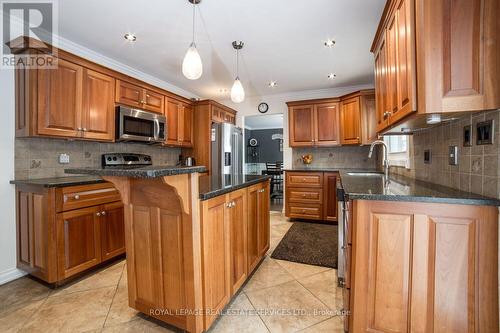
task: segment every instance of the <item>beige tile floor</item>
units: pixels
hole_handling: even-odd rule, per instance
[[[340,309],[341,290],[336,287],[336,270],[273,259],[269,256],[292,224],[281,213],[271,212],[271,248],[259,268],[227,308],[227,313],[218,320],[210,331],[217,332],[259,333],[260,332],[282,333],[304,332],[327,333],[343,332],[341,318],[337,316],[335,310]],[[125,259],[57,290],[53,290],[26,277],[0,286],[0,332],[177,332],[177,330],[157,321],[150,319],[128,307],[127,298]]]

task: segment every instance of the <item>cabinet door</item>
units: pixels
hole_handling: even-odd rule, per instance
[[[261,183],[261,187],[258,193],[258,246],[259,252],[261,257],[265,256],[270,246],[270,193],[269,182]]]
[[[380,46],[375,54],[375,81],[376,115],[376,126],[377,132],[384,130],[388,125],[388,118],[390,113],[387,108],[387,68],[386,57],[387,59],[385,38],[383,35],[380,44]]]
[[[362,142],[360,137],[361,133],[360,112],[360,97],[355,97],[350,99],[349,99],[342,102],[341,118],[342,136],[342,144],[358,144]]]
[[[388,86],[387,95],[388,111],[391,113],[391,117],[398,112],[398,79],[397,75],[398,61],[397,34],[397,25],[396,18],[394,15],[389,21],[388,25],[386,29],[387,65],[387,88]]]
[[[230,250],[229,237],[230,233],[227,214],[227,204],[225,196],[220,196],[203,202],[202,223],[201,229],[202,233],[203,284],[204,304],[204,308],[208,312],[205,316],[205,331],[209,328],[213,322],[217,317],[217,312],[222,310],[229,300],[231,291],[230,284]]]
[[[167,120],[167,136],[166,145],[179,145],[179,108],[181,107],[179,102],[175,100],[171,99],[167,99],[167,105],[165,113]]]
[[[58,59],[58,67],[54,69],[38,69],[38,98],[37,135],[44,135],[66,137],[79,137],[81,134],[82,95],[83,67],[62,59]]]
[[[375,94],[371,95],[365,95],[360,97],[361,111],[361,116],[362,132],[361,130],[362,138],[362,145],[370,145],[373,141],[377,140],[377,122],[376,107]]]
[[[324,204],[323,202],[324,208],[324,220],[329,221],[337,221],[338,215],[338,205],[336,189],[337,189],[338,173],[333,173],[327,172],[329,173],[324,173]]]
[[[248,270],[249,274],[253,271],[259,262],[260,258],[258,239],[259,232],[258,229],[258,222],[259,218],[258,211],[258,204],[259,190],[261,189],[259,185],[255,185],[248,188],[247,195],[247,254]]]
[[[100,206],[102,210],[100,214],[101,245],[102,259],[103,261],[119,255],[125,253],[125,241],[124,218],[124,207],[121,201]]]
[[[230,246],[231,250],[231,295],[235,294],[245,281],[247,277],[248,268],[247,257],[247,200],[246,189],[242,189],[229,194],[229,201],[231,205],[229,212]]]
[[[98,213],[101,206],[95,207],[85,208],[57,214],[56,218],[58,274],[59,279],[64,279],[89,268],[96,265],[101,262],[101,244]]]
[[[413,71],[414,57],[412,56],[414,53],[414,44],[412,41],[411,31],[412,27],[411,22],[411,0],[400,0],[397,6],[395,14],[397,36],[397,54],[398,64],[396,69],[397,71],[397,114],[392,121],[396,121],[416,110],[413,99]]]
[[[114,78],[85,68],[83,76],[83,102],[82,123],[84,138],[91,139],[113,141],[114,137],[115,122],[114,115],[114,91],[115,87]]]
[[[340,126],[339,105],[338,103],[330,103],[326,104],[319,104],[315,106],[315,144],[319,146],[331,146],[340,145],[340,135],[339,130]]]
[[[182,130],[180,137],[180,142],[183,147],[192,147],[193,143],[193,130],[194,118],[193,108],[191,105],[183,104],[182,107],[182,112],[180,118],[181,122],[178,127]]]
[[[122,104],[138,108],[142,108],[143,102],[143,89],[140,87],[124,81],[116,80],[116,86],[115,99],[116,103]]]
[[[289,108],[289,138],[291,147],[307,147],[314,146],[314,105],[307,105],[303,106],[297,106]]]
[[[162,94],[148,90],[145,89],[143,92],[143,108],[146,110],[159,113],[164,113],[164,97]]]

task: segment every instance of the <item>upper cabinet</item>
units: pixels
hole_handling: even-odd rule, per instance
[[[161,94],[138,86],[122,80],[116,80],[116,103],[122,104],[154,112],[160,113],[164,113],[164,96]]]
[[[341,144],[370,144],[376,136],[376,120],[374,102],[374,90],[363,90],[338,98],[315,100],[288,102],[289,138],[290,147],[320,147],[337,146]]]
[[[453,113],[494,109],[500,108],[500,91],[497,86],[500,79],[500,54],[498,50],[500,46],[500,27],[497,23],[500,7],[498,0],[481,0],[459,1],[437,0],[388,0],[372,47],[375,59],[375,73],[377,120],[378,131],[383,131],[396,125],[412,128],[413,120],[421,118],[430,113],[443,113],[443,117],[453,117]],[[406,117],[416,113],[415,117]]]
[[[169,136],[168,145],[183,147],[193,147],[193,124],[194,120],[193,103],[188,99],[171,93],[59,49],[52,62],[58,65],[54,68],[27,68],[21,61],[15,70],[16,104],[16,137],[34,137],[38,136],[101,141],[115,141],[115,105],[123,105],[167,115]],[[29,47],[37,44],[27,37],[20,37],[8,43],[15,54],[40,52]],[[235,117],[233,112],[230,116],[224,116],[234,123]],[[166,105],[168,100],[174,102],[174,107]],[[20,45],[29,45],[25,48],[16,47]]]
[[[166,106],[165,115],[167,119],[167,140],[165,144],[169,146],[186,147],[193,147],[193,120],[194,114],[192,105],[187,104],[174,99],[167,99]]]

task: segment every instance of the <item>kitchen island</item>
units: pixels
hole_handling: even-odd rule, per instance
[[[343,246],[340,254],[346,262],[344,278],[346,310],[350,310],[349,320],[345,321],[346,331],[353,332],[375,331],[380,332],[498,332],[498,212],[499,200],[482,196],[392,174],[387,180],[382,174],[371,171],[340,170],[340,178],[344,194],[344,215],[341,223],[344,230]]]
[[[262,213],[269,199],[269,177],[258,177],[236,176],[223,180],[199,175],[206,171],[206,167],[174,167],[149,166],[136,168],[91,168],[67,169],[66,173],[100,176],[114,184],[121,194],[125,209],[125,225],[129,306],[145,314],[187,331],[196,333],[208,330],[225,306],[264,256],[269,246],[269,213]]]

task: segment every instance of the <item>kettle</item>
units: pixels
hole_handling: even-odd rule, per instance
[[[196,163],[194,158],[192,157],[187,157],[185,160],[185,166],[195,166]]]

